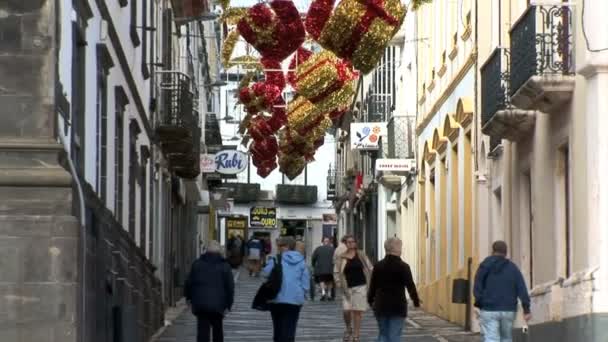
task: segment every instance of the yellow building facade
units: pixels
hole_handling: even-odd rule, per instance
[[[424,309],[445,319],[465,325],[471,305],[452,303],[452,284],[455,279],[468,279],[473,276],[479,261],[474,246],[475,237],[474,216],[474,169],[475,123],[476,53],[474,37],[474,1],[459,1],[438,0],[422,7],[416,13],[416,36],[412,39],[416,44],[418,89],[417,114],[418,174],[415,186],[415,203],[418,246],[418,286]]]

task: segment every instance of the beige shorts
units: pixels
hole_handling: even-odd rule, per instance
[[[343,311],[367,311],[369,307],[367,301],[367,286],[365,285],[345,289],[345,294],[343,297]]]

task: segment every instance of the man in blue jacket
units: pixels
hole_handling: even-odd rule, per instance
[[[234,280],[230,266],[221,255],[221,247],[217,241],[210,241],[207,247],[206,253],[194,262],[184,288],[185,296],[191,306],[192,312],[197,318],[198,324],[197,342],[209,342],[211,329],[213,332],[213,342],[223,342],[223,319],[225,312],[230,310],[234,301]]]
[[[281,254],[282,276],[282,281],[279,293],[270,306],[270,310],[273,323],[273,342],[295,342],[297,324],[301,308],[305,301],[305,293],[309,290],[310,282],[310,275],[303,255],[295,250],[296,242],[292,237],[280,237],[277,242],[278,247]],[[275,259],[271,259],[262,272],[264,276],[269,276],[275,265]]]
[[[530,300],[524,279],[518,267],[507,258],[507,244],[503,241],[495,241],[492,246],[493,254],[485,259],[481,264],[476,274],[474,288],[475,306],[481,310],[480,317],[480,322],[485,342],[511,342],[513,323],[516,317],[518,298],[521,301],[524,313],[524,318],[527,322],[531,319]]]

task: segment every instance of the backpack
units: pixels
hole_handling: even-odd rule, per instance
[[[267,280],[261,285],[256,294],[253,301],[252,305],[252,309],[263,311],[267,311],[270,309],[269,305],[269,301],[275,299],[279,293],[282,285],[282,280],[283,276],[281,255],[279,254],[276,259],[275,264]]]

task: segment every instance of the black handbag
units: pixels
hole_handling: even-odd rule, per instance
[[[282,266],[280,253],[276,259],[274,266],[267,280],[261,285],[256,294],[253,301],[252,305],[252,309],[263,311],[267,311],[271,308],[269,302],[277,297],[277,296],[280,291],[282,283]]]

